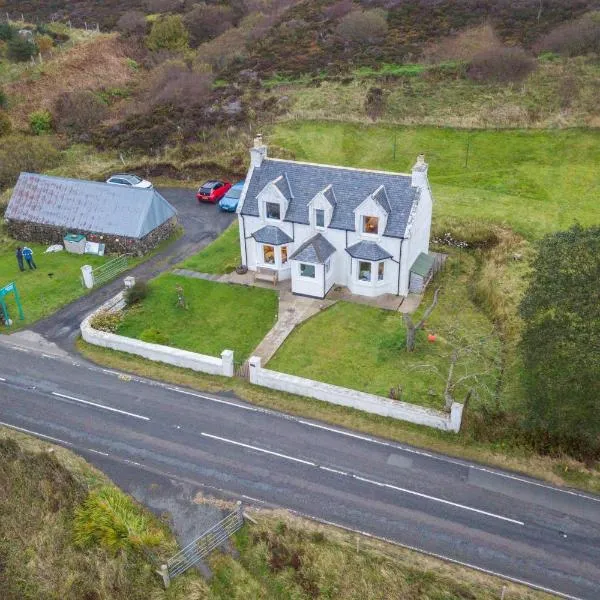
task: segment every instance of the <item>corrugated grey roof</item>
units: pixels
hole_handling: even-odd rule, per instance
[[[327,259],[337,250],[320,232],[308,240],[303,244],[290,256],[290,260],[295,260],[315,264],[324,264]]]
[[[410,269],[410,273],[411,272],[424,277],[428,274],[433,266],[435,260],[433,256],[429,254],[424,253],[420,253]]]
[[[393,256],[387,251],[374,242],[365,241],[361,241],[345,249],[353,258],[371,261],[382,261]]]
[[[5,219],[23,221],[65,228],[74,232],[85,231],[140,239],[169,219],[177,214],[176,209],[172,206],[153,188],[145,189],[81,180],[69,179],[21,172],[5,214]]]
[[[290,201],[284,220],[302,224],[309,224],[308,211],[308,204],[316,194],[331,185],[335,196],[336,202],[330,227],[354,231],[355,227],[354,209],[383,184],[389,205],[389,214],[384,236],[403,237],[412,207],[418,196],[418,188],[411,187],[411,177],[407,175],[390,173],[366,171],[341,167],[265,158],[260,166],[253,169],[241,213],[242,215],[259,216],[257,196],[268,183],[285,174],[293,197]]]
[[[257,242],[275,245],[280,245],[291,242],[292,238],[280,229],[278,227],[269,225],[258,230],[251,234]]]

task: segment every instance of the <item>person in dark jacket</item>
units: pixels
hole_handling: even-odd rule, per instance
[[[26,261],[31,271],[32,270],[37,268],[37,267],[33,259],[33,251],[28,247],[24,247],[22,251],[23,257]]]
[[[17,247],[16,252],[16,257],[18,265],[20,271],[24,271],[23,253],[21,247]]]

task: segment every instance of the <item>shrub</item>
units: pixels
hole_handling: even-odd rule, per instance
[[[493,28],[489,25],[481,25],[483,26],[474,27],[461,31],[455,35],[444,38],[424,50],[424,57],[431,62],[439,62],[457,60],[466,61],[470,61],[478,55],[484,52],[488,52],[492,49],[501,47],[502,45]]]
[[[53,125],[52,114],[46,110],[39,110],[30,114],[29,119],[30,127],[35,135],[41,135],[49,133],[52,131]]]
[[[353,10],[353,4],[352,0],[340,0],[325,8],[323,12],[326,17],[331,20],[336,20],[340,19],[345,16]]]
[[[371,87],[368,91],[365,100],[365,111],[369,116],[370,118],[375,119],[384,113],[386,106],[386,97],[383,89],[376,87]]]
[[[4,22],[0,22],[0,40],[5,41],[9,41],[16,37],[18,31],[13,26],[8,23]]]
[[[123,316],[121,312],[116,312],[100,311],[91,320],[91,326],[95,329],[106,332],[113,333],[117,331],[122,321]]]
[[[7,57],[11,60],[17,62],[24,62],[29,60],[38,53],[38,49],[35,43],[19,35],[8,41],[7,50]]]
[[[60,154],[47,138],[41,137],[36,138],[28,136],[13,135],[5,137],[0,147],[0,188],[14,185],[21,171],[36,172],[41,172],[47,169],[55,167],[59,161]]]
[[[560,25],[545,36],[536,44],[536,49],[541,52],[548,51],[554,52],[566,56],[575,56],[600,52],[600,13],[596,12],[584,16],[574,21]]]
[[[117,21],[117,29],[123,34],[130,36],[142,36],[146,34],[147,26],[148,25],[145,14],[140,11],[132,10],[123,14]]]
[[[164,13],[174,11],[178,9],[182,4],[181,0],[146,0],[146,6],[147,10],[151,13]]]
[[[188,45],[188,33],[184,25],[180,15],[173,15],[164,17],[155,21],[149,34],[146,41],[148,48],[154,51],[161,50],[169,50],[180,51],[185,49]]]
[[[92,492],[80,507],[76,508],[73,533],[76,544],[83,547],[92,547],[98,544],[114,555],[121,551],[133,551],[142,552],[146,549],[157,547],[166,541],[163,532],[152,524],[141,507],[137,506],[133,500],[118,489],[109,487],[104,487],[96,491]]]
[[[0,109],[6,109],[8,105],[8,99],[5,93],[1,88],[0,91]]]
[[[53,38],[48,35],[41,35],[36,38],[36,42],[38,49],[40,53],[45,54],[49,52],[53,48],[54,44]]]
[[[226,31],[232,26],[233,18],[233,12],[231,8],[226,6],[212,5],[196,5],[193,9],[184,16],[184,24],[188,32],[191,46],[195,47],[216,37]]]
[[[12,132],[12,123],[10,118],[6,112],[0,109],[0,137],[4,137],[8,135]]]
[[[140,340],[150,343],[154,343],[162,345],[169,345],[169,340],[168,336],[159,330],[155,328],[150,328],[143,331],[140,335]]]
[[[53,110],[54,120],[57,130],[71,133],[80,134],[89,132],[96,124],[104,119],[108,113],[108,109],[105,103],[95,94],[89,91],[78,91],[76,92],[66,92],[61,94],[55,102]]]
[[[536,65],[535,59],[529,55],[521,48],[517,47],[513,48],[501,47],[488,50],[475,56],[471,62],[467,70],[467,74],[470,79],[480,82],[517,82],[522,80],[526,77],[535,69]]]
[[[388,27],[384,10],[376,9],[365,11],[353,11],[346,15],[340,22],[336,29],[337,34],[343,41],[359,44],[375,44],[381,42],[385,37]]]
[[[140,302],[148,296],[149,290],[147,282],[143,280],[137,280],[134,285],[130,288],[126,289],[124,296],[125,302],[127,306],[131,306],[135,304]]]

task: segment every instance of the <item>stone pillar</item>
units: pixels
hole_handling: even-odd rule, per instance
[[[160,568],[161,569],[156,572],[162,577],[165,588],[166,590],[170,585],[170,577],[168,572],[168,568],[166,564],[162,564]]]
[[[451,406],[450,413],[449,426],[449,430],[458,433],[460,430],[462,419],[462,415],[464,407],[464,404],[453,402]]]
[[[135,277],[131,276],[128,276],[124,278],[124,285],[126,289],[132,288],[135,284]]]
[[[261,358],[256,356],[252,356],[249,360],[249,378],[251,383],[259,385],[259,374],[261,367]]]
[[[81,271],[85,287],[89,289],[93,288],[94,286],[93,268],[89,265],[84,265],[81,267]]]
[[[234,373],[234,352],[231,350],[224,350],[221,354],[222,363],[223,375],[227,377],[233,377]]]

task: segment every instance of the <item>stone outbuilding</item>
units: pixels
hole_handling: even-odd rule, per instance
[[[5,213],[5,218],[9,234],[20,240],[46,244],[63,243],[64,236],[68,233],[84,234],[89,241],[104,243],[108,252],[127,253],[145,253],[170,236],[177,225],[177,210],[153,188],[144,189],[97,182],[56,177],[27,173],[21,173]]]

